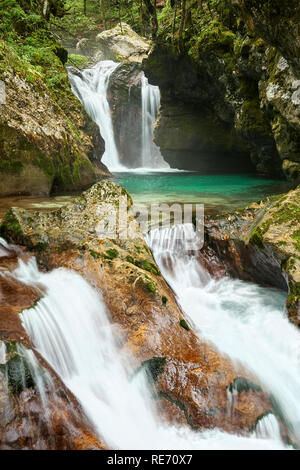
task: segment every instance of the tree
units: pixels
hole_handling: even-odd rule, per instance
[[[153,0],[153,4],[151,0],[144,0],[147,10],[151,18],[152,28],[152,39],[155,39],[157,34],[158,28],[158,24],[156,10],[156,0]]]

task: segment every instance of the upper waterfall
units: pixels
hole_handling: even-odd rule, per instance
[[[150,85],[143,72],[137,69],[136,74],[139,85],[139,91],[138,110],[136,104],[133,111],[135,118],[135,123],[130,116],[130,86],[128,86],[128,96],[123,107],[119,101],[121,90],[116,90],[116,100],[112,102],[109,88],[112,75],[122,64],[108,60],[104,60],[92,67],[81,72],[75,72],[70,68],[68,72],[72,90],[82,103],[91,117],[98,125],[102,136],[105,142],[105,151],[101,161],[112,171],[126,171],[130,169],[165,169],[170,168],[168,163],[164,161],[159,149],[153,141],[153,132],[158,113],[160,102],[160,92],[157,86]],[[119,124],[115,130],[113,117],[118,110],[120,108]],[[132,140],[130,147],[124,140]],[[124,134],[124,128],[128,129]],[[135,158],[132,154],[137,154]]]
[[[102,162],[111,170],[119,171],[124,169],[119,160],[119,156],[115,141],[109,104],[107,98],[107,90],[109,83],[110,76],[119,64],[112,61],[101,61],[92,68],[84,70],[80,74],[72,73],[69,69],[69,77],[72,89],[85,107],[90,116],[98,125],[102,136],[105,142],[105,151],[102,158]]]
[[[171,167],[165,161],[162,156],[159,148],[153,141],[153,133],[154,127],[158,114],[160,103],[160,91],[158,86],[150,85],[144,73],[142,73],[142,86],[141,90],[142,102],[142,151],[141,166],[145,168],[167,168]]]

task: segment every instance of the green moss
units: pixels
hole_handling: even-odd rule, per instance
[[[110,259],[111,260],[117,257],[118,256],[118,252],[117,250],[112,248],[113,249],[110,249],[105,252],[105,256],[103,256],[107,259]]]
[[[250,244],[258,246],[259,248],[263,248],[264,247],[263,242],[263,235],[261,230],[260,227],[256,227],[252,232],[249,241]]]
[[[274,413],[279,419],[282,423],[283,423],[288,427],[290,427],[290,425],[287,421],[280,405],[278,401],[273,394],[270,394],[269,399],[271,405],[273,409]]]
[[[143,260],[140,264],[140,267],[150,272],[155,275],[160,275],[160,271],[159,270],[155,265],[147,260]]]
[[[37,243],[34,247],[35,250],[41,253],[41,252],[46,251],[49,247],[49,243],[47,242],[41,242]]]
[[[41,169],[48,178],[51,179],[54,177],[55,173],[54,163],[52,159],[46,155],[41,152],[40,151],[40,155],[33,160],[33,164]]]
[[[138,284],[145,290],[150,292],[153,294],[155,294],[157,290],[157,286],[156,282],[146,275],[145,277],[141,276],[138,280]]]
[[[125,259],[126,259],[126,261],[132,264],[135,264],[134,261],[133,257],[129,255],[127,255]]]
[[[190,328],[187,322],[185,321],[187,320],[181,319],[179,322],[180,326],[186,330],[189,331],[190,329]]]
[[[24,389],[34,386],[34,381],[31,369],[25,357],[18,352],[17,351],[15,342],[11,342],[7,350],[11,356],[8,361],[4,364],[0,364],[0,370],[6,378],[8,383],[8,387],[11,394],[16,395],[20,394]]]
[[[155,293],[157,290],[157,285],[154,281],[150,280],[152,281],[148,280],[150,281],[146,282],[146,286],[149,291],[153,293]]]
[[[269,137],[271,134],[271,129],[270,124],[268,120],[265,115],[260,108],[260,104],[258,96],[258,92],[254,98],[245,100],[243,104],[241,110],[241,114],[237,126],[243,133],[256,134],[260,136]]]
[[[17,243],[22,243],[23,239],[23,232],[19,223],[16,217],[11,210],[4,217],[0,226],[0,235],[8,241],[13,241]]]
[[[300,252],[300,228],[293,232],[292,236],[291,234],[291,238],[292,238],[296,241],[295,245],[297,250]]]
[[[8,159],[1,157],[0,160],[0,171],[5,171],[10,173],[20,175],[24,167],[24,165],[20,160]]]
[[[298,316],[298,306],[300,303],[300,282],[296,282],[294,283],[290,282],[289,287],[289,294],[287,298],[286,305],[287,308],[291,316],[295,313],[296,316]]]
[[[149,381],[157,382],[158,378],[158,376],[164,372],[166,361],[166,357],[154,357],[150,359],[143,361],[139,370],[143,369],[146,371],[147,377],[151,380]]]
[[[90,248],[89,252],[92,257],[96,260],[100,258],[101,256],[100,254],[95,251],[91,249]]]
[[[78,69],[82,69],[86,68],[91,65],[92,61],[91,62],[91,58],[77,54],[69,54],[68,59],[67,66],[74,66],[78,68]]]
[[[243,392],[247,392],[252,391],[257,392],[261,392],[262,390],[260,386],[252,382],[248,379],[243,377],[236,377],[232,383],[226,388],[228,388],[230,392],[237,391],[238,393]]]
[[[131,255],[127,255],[129,256],[126,256],[126,261],[130,262],[130,263],[155,275],[160,276],[160,272],[156,265],[149,261],[150,260],[142,259],[134,259]]]
[[[163,305],[166,305],[168,301],[168,298],[166,296],[162,296],[162,301]]]

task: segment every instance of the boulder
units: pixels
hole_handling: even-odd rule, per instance
[[[95,59],[100,60],[113,60],[119,62],[142,62],[143,59],[146,58],[151,46],[151,42],[148,40],[140,36],[130,28],[130,26],[123,22],[112,29],[104,31],[97,35],[96,39],[98,46],[98,50],[95,55]]]

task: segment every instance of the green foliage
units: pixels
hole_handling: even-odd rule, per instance
[[[113,259],[117,257],[118,255],[118,251],[115,249],[112,248],[108,250],[105,253],[105,258],[112,260]]]
[[[83,69],[88,67],[91,63],[90,59],[87,57],[83,56],[79,54],[69,54],[68,59],[67,65],[70,66],[74,66],[80,69]]]
[[[84,12],[82,0],[66,0],[66,7],[68,14],[61,18],[51,18],[52,26],[58,30],[67,31],[72,35],[78,38],[83,37],[92,37],[104,30],[109,29],[117,25],[121,21],[129,24],[139,33],[144,34],[143,27],[145,20],[143,20],[144,10],[143,2],[135,0],[100,0],[87,0],[87,7],[86,16]]]
[[[2,170],[15,174],[19,174],[22,172],[24,164],[19,160],[10,159],[6,159],[2,157],[0,161],[0,170]]]
[[[8,241],[12,240],[17,243],[17,242],[21,243],[23,239],[23,232],[19,223],[12,211],[9,211],[4,217],[2,220],[0,227],[0,236],[4,238]]]
[[[166,41],[173,45],[174,49],[185,50],[191,58],[198,60],[200,51],[207,51],[212,50],[221,54],[233,53],[237,46],[240,40],[237,28],[237,21],[233,21],[233,14],[224,0],[212,0],[199,2],[195,0],[187,0],[185,4],[185,12],[183,8],[183,2],[178,2],[177,10],[175,14],[175,7],[172,8],[170,1],[166,1],[166,5],[158,14],[158,21],[159,25],[158,36],[159,40]]]

